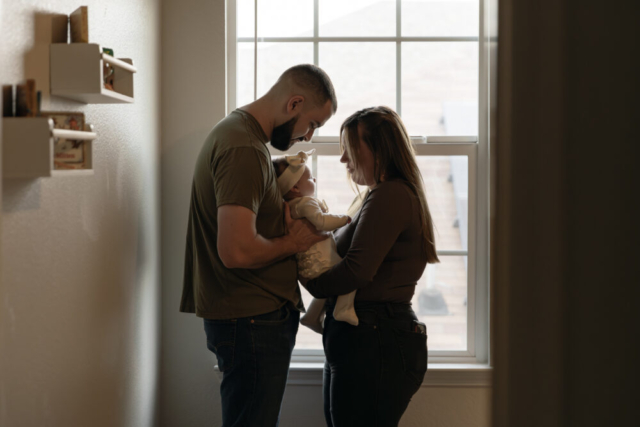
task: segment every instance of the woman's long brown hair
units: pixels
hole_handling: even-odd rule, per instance
[[[341,150],[346,150],[349,157],[356,169],[360,168],[358,163],[360,135],[373,154],[374,162],[374,177],[377,184],[384,180],[399,179],[408,185],[419,202],[423,241],[428,263],[435,263],[439,262],[435,247],[434,228],[425,193],[423,179],[417,164],[415,153],[411,140],[401,119],[396,112],[385,106],[367,108],[356,112],[346,119],[340,128],[341,142]]]

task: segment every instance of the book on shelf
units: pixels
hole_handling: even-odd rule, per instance
[[[2,117],[13,117],[14,115],[13,89],[13,85],[2,85]]]
[[[16,86],[16,96],[15,117],[36,117],[38,113],[38,104],[36,86],[34,79],[28,79],[25,84],[20,84]]]

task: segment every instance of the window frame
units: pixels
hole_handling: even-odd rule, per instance
[[[401,37],[401,14],[402,0],[396,0],[396,37],[319,37],[319,0],[314,0],[314,37],[257,37],[257,0],[254,0],[256,21],[252,38],[237,38],[237,0],[226,0],[227,44],[226,66],[227,74],[226,106],[228,115],[236,106],[237,42],[254,42],[254,99],[257,95],[257,42],[312,42],[314,46],[314,64],[319,65],[319,42],[396,42],[396,111],[401,115],[402,97],[402,42],[456,42],[465,41],[478,43],[478,135],[461,137],[432,135],[421,137],[411,137],[417,156],[466,156],[468,160],[468,251],[437,251],[442,256],[467,256],[467,349],[463,351],[457,350],[429,350],[429,363],[484,364],[489,362],[489,172],[489,60],[489,42],[484,35],[488,29],[484,0],[479,0],[479,35],[475,37],[464,36],[440,37]],[[317,169],[317,155],[340,155],[337,136],[315,136],[311,142],[298,143],[286,153],[294,154],[301,150],[316,149],[312,168]],[[295,349],[291,360],[296,363],[324,363],[323,350],[307,349]],[[269,147],[271,155],[283,155],[284,153]]]

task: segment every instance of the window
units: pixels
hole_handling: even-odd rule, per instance
[[[482,0],[228,0],[228,110],[248,103],[265,93],[284,70],[297,63],[313,63],[323,68],[333,80],[339,103],[338,111],[309,143],[298,143],[291,151],[317,149],[311,167],[317,180],[318,197],[327,202],[332,212],[345,212],[355,196],[346,179],[345,167],[339,163],[338,130],[344,119],[356,110],[373,105],[387,105],[399,112],[413,139],[436,229],[437,246],[441,263],[428,266],[417,287],[413,302],[414,310],[428,326],[430,362],[486,362],[488,354],[488,221],[487,89],[483,69],[487,61],[480,53],[485,51],[482,38]],[[301,326],[295,353],[297,357],[313,359],[322,356],[321,337]],[[303,290],[306,304],[312,298]],[[274,155],[284,154],[272,149]]]

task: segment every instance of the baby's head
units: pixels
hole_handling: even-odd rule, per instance
[[[278,185],[286,201],[301,197],[308,196],[314,196],[315,192],[315,179],[312,175],[310,168],[307,165],[307,159],[312,155],[315,150],[312,150],[306,153],[301,151],[296,156],[287,156],[275,158],[272,162],[274,166],[278,180]]]

